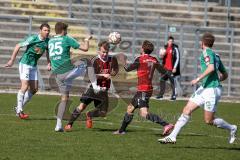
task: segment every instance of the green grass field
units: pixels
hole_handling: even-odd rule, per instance
[[[135,160],[201,160],[240,160],[240,141],[237,140],[233,145],[228,144],[228,132],[208,125],[204,124],[203,119],[203,111],[200,109],[193,114],[191,121],[182,131],[175,144],[170,144],[164,145],[157,142],[157,139],[161,137],[162,129],[159,125],[149,122],[139,117],[136,111],[133,123],[129,126],[127,135],[111,135],[119,127],[126,109],[126,104],[123,100],[113,105],[118,106],[109,114],[107,118],[101,118],[95,119],[93,129],[85,129],[85,121],[79,121],[74,124],[72,132],[58,133],[54,132],[55,122],[54,113],[54,109],[59,98],[58,96],[36,95],[31,102],[27,104],[25,112],[30,114],[30,119],[26,120],[21,120],[16,117],[13,111],[13,106],[16,102],[16,94],[0,94],[0,160],[41,160],[45,159],[68,160],[76,159],[81,160]],[[169,121],[174,123],[186,102],[182,101],[171,102],[167,101],[161,101],[151,100],[150,107],[151,111],[163,116]],[[239,120],[240,108],[239,104],[227,103],[219,103],[218,115],[227,121],[239,125],[240,119]],[[71,111],[79,102],[79,97],[72,97]],[[90,105],[89,109],[93,108]]]

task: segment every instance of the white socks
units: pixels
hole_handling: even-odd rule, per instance
[[[25,105],[28,101],[29,102],[33,95],[30,91],[26,91],[28,92],[25,92],[23,104],[22,108],[23,110]]]
[[[24,93],[20,90],[19,89],[17,96],[17,108],[16,112],[18,113],[22,112],[23,108],[22,109],[23,105],[24,97]]]
[[[173,138],[177,139],[176,138],[180,131],[183,126],[186,125],[187,122],[189,121],[190,117],[191,116],[187,115],[181,114],[181,115],[175,125],[173,130],[169,136],[169,137]]]
[[[231,130],[232,129],[232,125],[220,118],[216,118],[213,120],[213,124],[219,128],[228,129],[226,130]]]
[[[62,120],[59,118],[57,118],[57,123],[55,129],[56,130],[58,130],[62,128]]]
[[[17,96],[17,108],[16,112],[19,113],[23,111],[25,105],[29,100],[30,102],[31,97],[32,99],[33,94],[29,91],[27,91],[24,93],[20,90],[19,89]]]

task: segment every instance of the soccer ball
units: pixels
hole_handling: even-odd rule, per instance
[[[162,47],[159,51],[159,55],[162,59],[165,55],[166,53],[166,50],[163,48]]]
[[[120,33],[116,32],[111,32],[108,37],[108,40],[110,43],[117,44],[121,41],[121,37]]]

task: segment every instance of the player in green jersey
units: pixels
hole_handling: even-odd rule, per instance
[[[50,31],[50,27],[47,23],[43,23],[42,25],[41,23],[39,34],[34,35],[30,36],[25,40],[19,43],[15,46],[14,50],[10,59],[5,66],[6,67],[12,67],[13,64],[19,51],[21,47],[26,47],[26,49],[21,58],[19,64],[19,70],[21,83],[21,87],[17,95],[17,107],[15,107],[16,115],[20,117],[21,119],[25,119],[29,117],[26,113],[25,115],[23,111],[25,105],[32,97],[38,90],[38,83],[37,62],[38,60],[46,50],[48,55],[48,47],[47,49],[49,38],[48,38]]]
[[[61,132],[63,131],[62,124],[62,120],[67,103],[69,99],[69,93],[72,83],[73,80],[77,77],[85,75],[87,65],[86,64],[82,64],[78,66],[74,66],[71,61],[70,48],[79,49],[82,51],[87,52],[89,48],[89,41],[92,37],[93,36],[88,36],[88,37],[84,39],[84,44],[80,45],[75,39],[67,35],[67,31],[68,25],[62,22],[57,22],[55,26],[55,29],[56,35],[49,40],[48,49],[49,47],[49,56],[51,63],[51,68],[52,72],[55,76],[56,81],[58,85],[60,93],[61,93],[61,100],[58,106],[57,119],[57,121],[55,129],[56,132]]]
[[[176,123],[174,129],[170,135],[164,138],[158,140],[159,142],[164,143],[176,143],[176,138],[180,131],[182,127],[186,125],[190,118],[192,112],[199,108],[199,106],[204,106],[204,117],[205,123],[216,126],[216,127],[225,129],[230,132],[229,143],[233,144],[236,138],[237,126],[230,124],[221,118],[220,118],[215,115],[217,107],[217,104],[220,99],[222,90],[222,86],[221,86],[220,82],[228,78],[228,74],[219,56],[215,54],[211,48],[214,44],[215,38],[211,33],[205,33],[202,38],[202,44],[201,42],[202,52],[200,58],[201,74],[195,79],[191,81],[191,85],[194,85],[201,81],[201,85],[190,98],[187,104],[184,108],[182,114]]]

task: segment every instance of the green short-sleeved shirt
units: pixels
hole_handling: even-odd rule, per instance
[[[40,35],[33,35],[31,36],[30,36],[25,40],[19,43],[20,47],[24,47],[27,46],[26,50],[20,60],[20,63],[26,64],[32,66],[36,66],[38,60],[47,49],[49,38],[47,38],[44,40],[43,41],[40,37]]]
[[[220,57],[215,54],[210,48],[208,48],[202,52],[200,57],[201,73],[202,73],[206,70],[208,65],[211,64],[213,64],[215,69],[213,72],[208,75],[203,79],[202,79],[201,83],[204,88],[214,88],[220,86],[220,82],[217,71],[218,72],[219,71],[223,73],[227,71],[226,70],[223,64],[220,59]]]
[[[71,37],[66,35],[64,36],[57,36],[59,35],[55,36],[49,40],[48,48],[49,50],[49,55],[51,63],[52,72],[56,74],[62,74],[67,72],[74,68],[74,66],[71,61],[70,52],[70,48],[78,49],[80,46],[80,45],[75,39]]]

